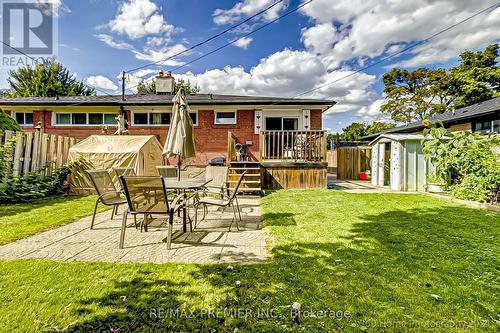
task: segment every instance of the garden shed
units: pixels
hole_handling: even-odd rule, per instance
[[[117,182],[116,176],[112,171],[112,167],[129,167],[134,168],[135,172],[140,175],[157,175],[156,166],[164,164],[162,153],[162,147],[157,138],[151,135],[147,136],[129,135],[91,135],[70,148],[68,158],[69,161],[73,161],[83,158],[90,168],[101,169],[107,169],[113,177],[113,181]],[[72,179],[72,185],[80,188],[85,187],[92,188],[91,184],[86,181],[76,179]]]
[[[424,158],[421,141],[424,135],[418,134],[382,134],[370,143],[372,156],[371,161],[371,181],[373,185],[380,186],[389,186],[392,190],[399,191],[416,191],[421,192],[425,191],[427,174],[434,169],[432,164]]]

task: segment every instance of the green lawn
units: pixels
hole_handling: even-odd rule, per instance
[[[93,212],[96,196],[89,196],[87,197],[56,197],[43,199],[27,204],[0,205],[0,244],[4,244],[18,239],[27,237],[47,229],[53,228],[71,222],[88,215]],[[109,208],[102,205],[98,208],[101,211]]]
[[[334,191],[299,190],[277,192],[263,198],[264,223],[274,243],[272,261],[250,265],[234,265],[234,270],[228,270],[227,265],[64,263],[37,260],[0,262],[0,332],[23,331],[110,332],[121,327],[120,332],[177,331],[193,331],[258,332],[317,332],[350,331],[354,332],[451,331],[493,332],[499,330],[500,310],[500,214],[487,212],[420,195],[394,194],[352,194]],[[293,302],[300,302],[303,313],[299,324],[292,322],[290,313]]]

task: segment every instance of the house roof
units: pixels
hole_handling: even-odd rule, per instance
[[[500,96],[492,99],[465,107],[446,113],[437,115],[429,118],[429,120],[434,121],[440,120],[445,125],[457,123],[493,114],[500,114]],[[382,134],[397,133],[408,133],[423,130],[424,127],[420,121],[401,126],[399,126],[388,130],[363,137],[361,140],[371,141]]]
[[[380,141],[382,142],[397,141],[419,140],[421,140],[425,137],[421,134],[382,134],[369,143],[370,146]]]
[[[92,106],[119,106],[123,104],[124,106],[161,105],[167,105],[172,104],[172,95],[149,95],[136,94],[132,95],[125,95],[125,101],[122,102],[121,95],[67,96],[61,96],[57,98],[49,97],[0,98],[0,106],[53,106],[89,105]],[[189,105],[260,105],[264,106],[272,104],[279,105],[307,105],[322,106],[325,110],[337,103],[332,100],[308,99],[282,98],[276,97],[241,96],[229,95],[207,94],[191,94],[187,96]]]

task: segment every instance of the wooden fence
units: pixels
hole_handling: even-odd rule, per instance
[[[16,176],[24,175],[30,172],[45,170],[46,175],[52,174],[54,170],[63,166],[67,161],[70,147],[79,141],[75,138],[65,137],[56,135],[46,134],[41,131],[29,132],[16,132],[5,130],[7,131],[0,131],[0,144],[3,144],[13,137],[17,138],[14,151],[13,156],[7,158],[11,159],[13,175]]]
[[[337,178],[347,180],[359,180],[359,172],[364,171],[370,170],[371,152],[371,147],[365,146],[352,146],[344,147],[342,146],[337,148]]]

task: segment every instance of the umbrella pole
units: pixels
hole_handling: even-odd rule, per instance
[[[180,181],[181,175],[181,154],[179,154],[178,163],[178,181]]]

